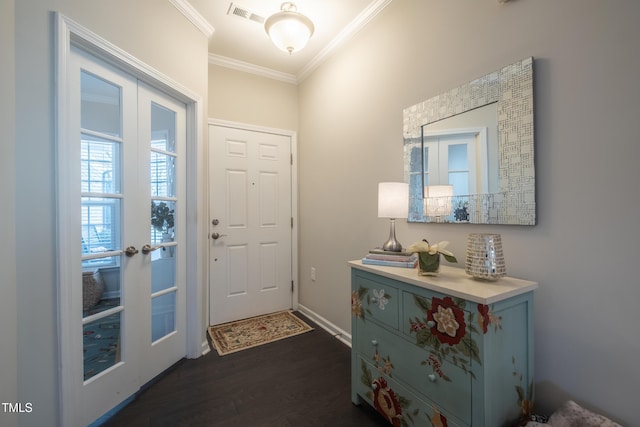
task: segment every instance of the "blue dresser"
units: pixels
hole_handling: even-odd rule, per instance
[[[372,406],[394,426],[457,426],[494,427],[516,425],[522,414],[531,410],[533,395],[533,291],[538,283],[507,277],[494,282],[475,281],[461,269],[442,266],[438,277],[419,276],[416,269],[363,265],[361,261],[351,261],[352,321],[352,401],[356,404],[366,403]]]

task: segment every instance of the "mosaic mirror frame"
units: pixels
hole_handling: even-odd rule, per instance
[[[410,201],[408,222],[430,222],[490,224],[535,225],[536,221],[533,96],[533,58],[529,57],[403,110],[403,125],[405,181],[409,183]],[[436,218],[426,216],[424,210],[424,189],[423,132],[424,126],[495,102],[497,108],[498,144],[498,190],[481,194],[457,195],[452,198],[453,209],[450,215]]]

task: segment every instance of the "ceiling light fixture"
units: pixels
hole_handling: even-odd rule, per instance
[[[295,4],[291,2],[284,2],[281,6],[281,11],[270,16],[265,22],[265,30],[275,45],[282,50],[291,54],[304,48],[314,31],[314,24],[309,18],[299,13]]]

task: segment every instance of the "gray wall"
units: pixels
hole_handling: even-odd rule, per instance
[[[0,288],[0,335],[2,342],[0,349],[0,402],[17,402],[17,352],[16,348],[17,334],[16,286],[15,222],[15,88],[14,47],[14,0],[0,0],[0,127],[2,134],[0,145],[0,197],[3,207],[0,211]],[[0,424],[7,427],[17,425],[17,416],[0,413]]]
[[[535,345],[538,412],[547,414],[569,397],[628,426],[640,425],[637,399],[640,374],[636,360],[640,351],[638,302],[640,297],[636,264],[640,227],[636,222],[640,208],[640,176],[637,122],[640,115],[640,51],[636,45],[640,37],[640,3],[634,0],[597,1],[593,0],[517,0],[501,5],[496,0],[400,0],[392,2],[382,13],[299,87],[300,255],[301,303],[345,330],[350,330],[349,279],[347,260],[360,258],[370,249],[388,238],[388,220],[377,218],[377,182],[402,180],[402,109],[523,58],[533,56],[535,60],[538,225],[534,227],[406,224],[400,221],[396,235],[405,246],[426,237],[431,241],[451,240],[450,248],[464,266],[466,238],[470,232],[496,232],[502,234],[508,274],[541,283],[535,295]],[[317,281],[310,281],[310,267],[317,268]]]
[[[209,69],[209,117],[213,118],[279,129],[296,131],[298,124],[298,90],[296,85],[275,80],[210,64]]]
[[[56,274],[56,225],[54,139],[54,40],[52,11],[59,11],[177,82],[203,98],[203,113],[206,118],[207,82],[207,40],[169,1],[141,0],[133,2],[125,0],[98,2],[79,0],[21,0],[15,3],[16,134],[15,155],[16,187],[16,262],[17,304],[18,400],[33,403],[33,413],[20,415],[20,426],[54,426],[59,415],[58,404],[59,393]],[[0,372],[14,368],[10,362],[7,366],[4,357],[0,362]],[[205,133],[204,116],[197,119]],[[0,413],[0,424],[4,425],[4,415]]]

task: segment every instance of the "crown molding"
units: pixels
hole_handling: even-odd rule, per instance
[[[292,74],[282,72],[265,67],[260,66],[246,62],[223,56],[210,53],[208,57],[208,63],[245,72],[272,79],[277,80],[296,85],[298,84],[298,80],[296,76]]]
[[[394,0],[374,0],[352,21],[314,57],[307,63],[297,75],[289,74],[264,67],[218,55],[213,54],[209,54],[209,63],[281,81],[297,85],[306,78],[326,60],[340,47],[362,29],[386,7]],[[172,1],[182,1],[186,2],[186,0],[169,0]]]
[[[186,0],[169,0],[170,3],[175,7],[194,25],[208,38],[211,38],[215,30],[213,26]]]
[[[297,75],[297,79],[300,83],[307,77],[336,51],[341,46],[350,39],[363,28],[387,6],[393,1],[391,0],[375,0],[365,9],[350,23],[313,58],[309,61]]]

